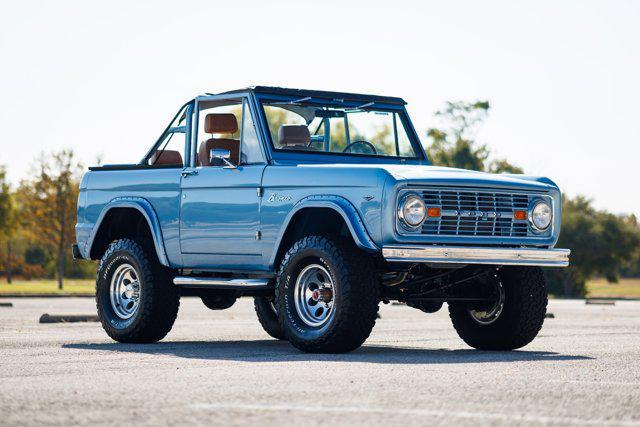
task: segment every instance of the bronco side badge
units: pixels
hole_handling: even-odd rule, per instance
[[[271,203],[276,202],[287,202],[292,200],[292,197],[289,195],[281,195],[274,193],[270,193],[270,195],[267,201]]]

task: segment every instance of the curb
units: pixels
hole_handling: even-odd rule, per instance
[[[612,306],[616,304],[616,300],[611,299],[595,298],[588,298],[584,301],[586,305],[607,305]]]
[[[64,323],[87,322],[98,322],[99,320],[97,315],[51,315],[45,312],[39,319],[39,323]]]

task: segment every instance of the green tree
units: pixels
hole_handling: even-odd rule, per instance
[[[502,173],[523,174],[525,171],[520,167],[514,165],[510,163],[505,159],[499,159],[493,161],[490,166],[489,172],[494,173]]]
[[[79,176],[82,168],[76,160],[72,150],[62,150],[48,155],[43,155],[37,164],[33,179],[22,182],[19,192],[22,198],[23,214],[26,228],[32,241],[40,243],[52,256],[56,264],[56,274],[59,289],[62,289],[65,270],[65,260],[74,237],[74,227],[76,216],[76,204],[78,193]]]
[[[622,277],[640,277],[640,246],[632,255],[626,264],[622,268],[620,273]],[[638,222],[637,218],[634,214],[630,214],[626,219],[629,225],[640,232],[640,225]]]
[[[443,110],[438,111],[434,114],[441,122],[441,126],[428,129],[427,135],[431,142],[427,148],[427,152],[433,164],[443,166],[498,173],[504,172],[513,173],[523,173],[522,169],[511,164],[506,159],[501,159],[490,161],[490,152],[487,146],[476,142],[475,137],[477,130],[484,122],[488,116],[490,105],[488,101],[467,102],[459,101],[457,102],[448,102]]]
[[[4,263],[7,282],[12,284],[12,277],[14,258],[13,241],[18,228],[18,219],[17,210],[13,195],[9,184],[6,178],[6,170],[4,166],[0,166],[0,237],[3,241],[5,246],[5,252]]]
[[[595,276],[605,277],[609,282],[614,283],[618,281],[622,269],[627,266],[640,247],[640,233],[633,217],[618,216],[607,212],[595,209],[587,198],[580,196],[563,201],[563,211],[562,230],[558,243],[558,247],[565,247],[572,250],[570,267],[563,269],[554,269],[547,271],[551,292],[568,296],[584,296],[586,291],[585,286],[588,279]]]

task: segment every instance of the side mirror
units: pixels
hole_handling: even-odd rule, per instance
[[[232,168],[234,169],[238,167],[230,161],[231,155],[230,150],[222,149],[210,149],[210,164],[219,163],[213,160],[218,160],[223,162],[226,168]]]

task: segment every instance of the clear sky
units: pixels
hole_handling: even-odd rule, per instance
[[[41,152],[71,146],[87,166],[101,155],[104,162],[137,162],[183,102],[198,94],[260,84],[382,94],[404,97],[420,135],[434,122],[433,113],[447,100],[490,100],[492,112],[477,137],[497,155],[523,167],[529,174],[551,176],[568,195],[583,194],[594,199],[597,206],[616,212],[640,212],[640,2],[628,1],[449,1],[325,1],[321,2],[231,1],[3,1],[0,14],[0,164],[5,164],[14,183],[28,176],[33,159]]]

